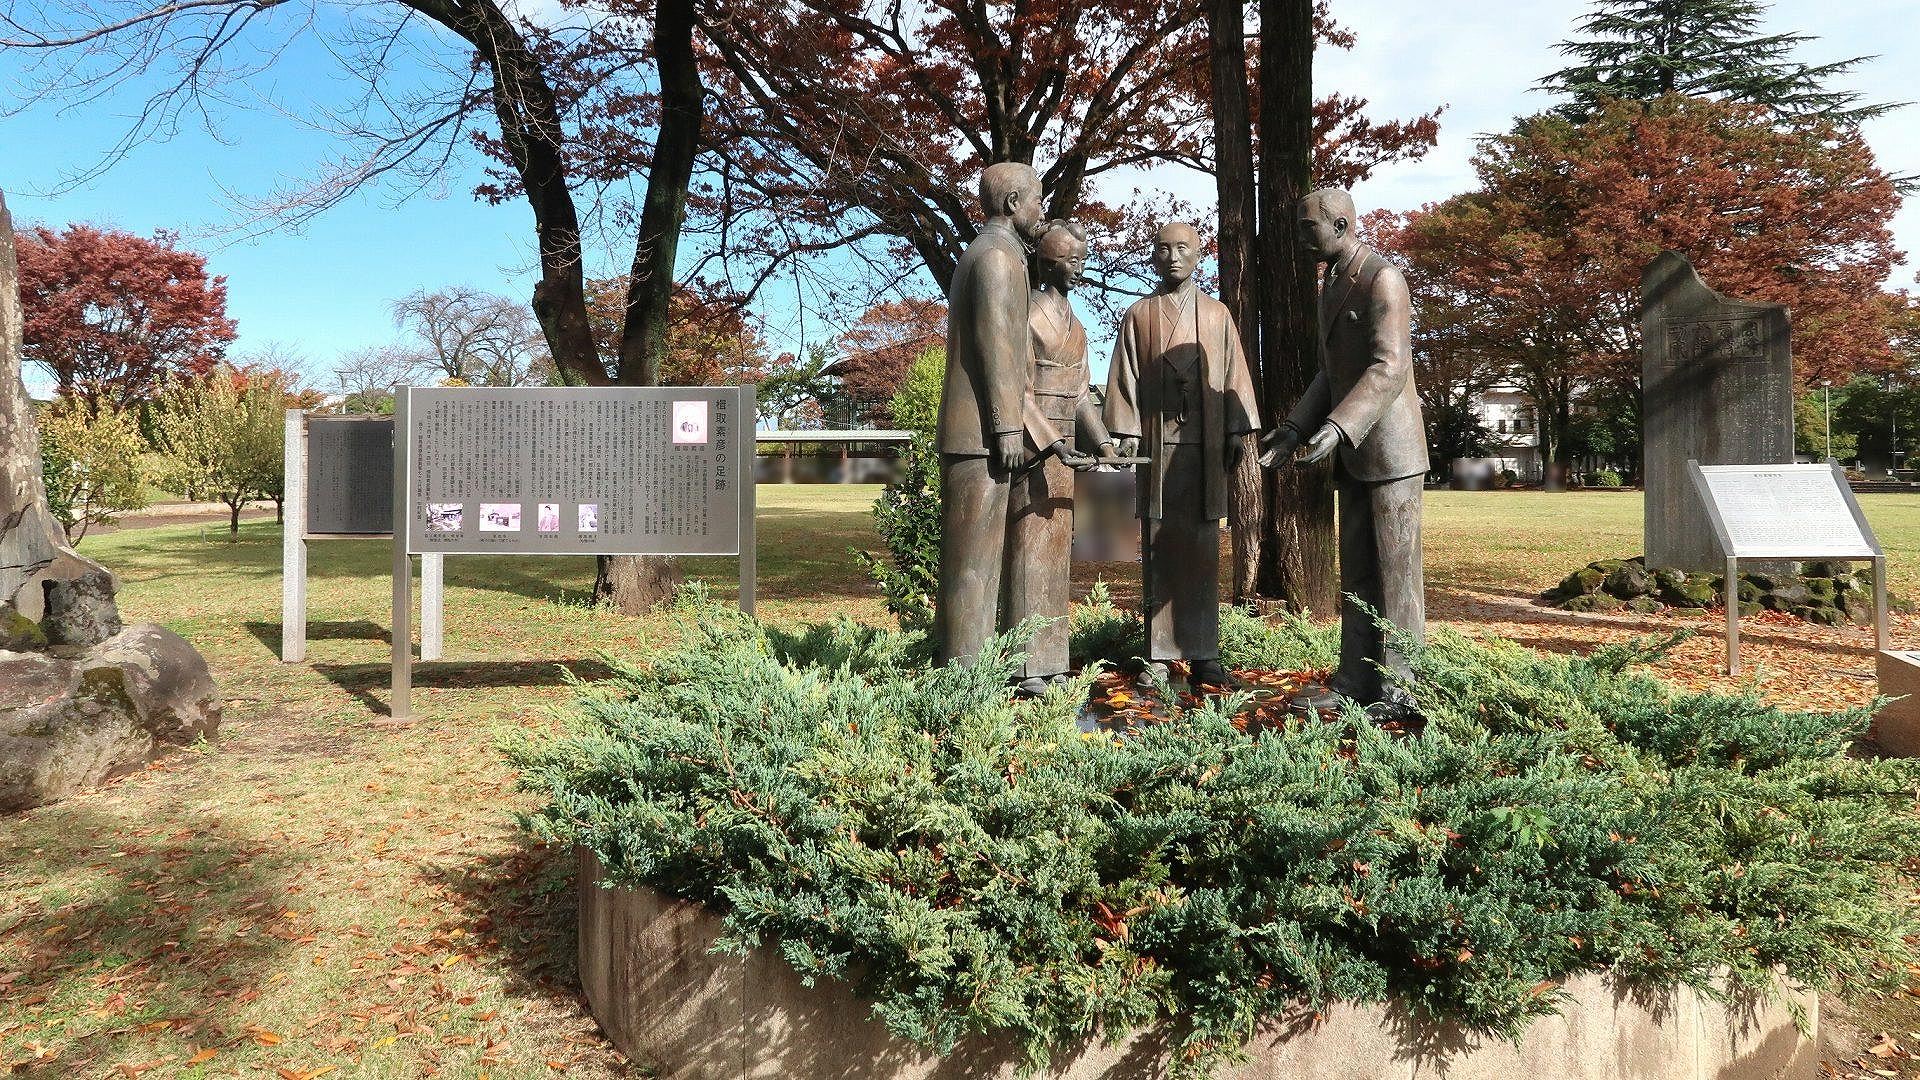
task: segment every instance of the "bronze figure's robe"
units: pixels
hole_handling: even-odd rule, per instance
[[[1035,614],[1054,619],[1036,634],[1018,678],[1047,677],[1069,670],[1069,612],[1076,470],[1051,454],[1014,481],[1010,496],[1010,537],[1004,624],[1010,627]],[[1025,415],[1028,435],[1035,453],[1063,438],[1091,450],[1109,439],[1089,390],[1086,331],[1066,302],[1059,303],[1057,315],[1046,300],[1036,295],[1029,309],[1033,367]]]
[[[1122,320],[1109,373],[1104,420],[1113,437],[1139,438],[1139,453],[1152,461],[1139,473],[1139,513],[1143,520],[1143,572],[1150,660],[1214,660],[1218,659],[1219,525],[1228,512],[1227,443],[1258,429],[1256,397],[1233,318],[1225,306],[1188,283],[1170,292],[1146,297],[1131,306]]]

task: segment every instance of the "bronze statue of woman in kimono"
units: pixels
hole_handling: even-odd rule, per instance
[[[1014,479],[1009,502],[1009,535],[1004,626],[1035,615],[1053,619],[1033,639],[1023,668],[1017,674],[1019,691],[1033,696],[1044,692],[1049,682],[1064,678],[1069,666],[1067,617],[1069,608],[1075,471],[1115,457],[1116,450],[1090,394],[1086,331],[1070,307],[1069,294],[1083,271],[1088,250],[1083,228],[1067,221],[1048,222],[1035,244],[1030,270],[1029,325],[1033,367],[1022,419],[1032,451],[1026,471]],[[1076,449],[1076,444],[1099,448],[1094,458]]]

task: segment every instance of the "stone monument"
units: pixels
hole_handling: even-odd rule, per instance
[[[34,408],[24,385],[20,354],[22,323],[11,221],[0,198],[0,813],[55,800],[138,766],[173,745],[190,743],[217,731],[221,702],[203,659],[187,642],[157,624],[123,626],[115,602],[113,577],[103,566],[74,552],[47,506]]]
[[[1649,569],[1717,570],[1725,561],[1686,468],[1689,459],[1707,465],[1792,463],[1794,404],[1788,310],[1782,305],[1734,300],[1707,287],[1685,256],[1669,250],[1650,262],[1642,276],[1644,542]]]
[[[1303,696],[1301,706],[1323,709],[1345,696],[1367,706],[1398,698],[1383,681],[1383,667],[1410,679],[1405,659],[1388,645],[1375,619],[1376,614],[1418,641],[1425,634],[1421,533],[1423,482],[1429,465],[1421,407],[1413,379],[1410,294],[1401,271],[1357,239],[1352,230],[1356,217],[1352,195],[1341,189],[1321,189],[1301,200],[1298,225],[1301,248],[1328,268],[1319,307],[1321,369],[1289,417],[1263,440],[1262,465],[1273,466],[1290,456],[1301,466],[1335,458],[1342,618],[1340,660],[1326,693]]]

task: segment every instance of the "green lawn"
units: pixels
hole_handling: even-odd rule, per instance
[[[587,559],[458,557],[447,560],[446,661],[416,668],[416,726],[393,731],[370,726],[386,702],[389,552],[382,541],[331,541],[311,545],[309,662],[278,664],[280,532],[271,522],[244,524],[237,544],[200,525],[137,529],[87,540],[83,549],[119,574],[126,617],[164,622],[208,656],[229,703],[221,739],[82,797],[0,821],[0,1070],[47,1077],[142,1074],[185,1076],[517,1077],[626,1074],[574,999],[566,871],[560,860],[528,848],[509,818],[522,802],[493,746],[502,731],[549,725],[566,696],[563,666],[591,677],[602,651],[633,657],[673,629],[664,616],[636,621],[585,606],[592,568]],[[1640,500],[1632,494],[1441,493],[1428,498],[1427,557],[1432,590],[1532,594],[1587,560],[1639,551]],[[874,545],[868,510],[877,488],[797,486],[761,488],[761,614],[778,622],[820,618],[838,612],[878,620],[883,610],[848,548]],[[1894,558],[1896,588],[1920,595],[1920,500],[1875,495],[1863,501]],[[734,559],[687,559],[688,573],[732,588]],[[1125,565],[1087,568],[1116,580],[1134,571]]]

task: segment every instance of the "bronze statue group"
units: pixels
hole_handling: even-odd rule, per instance
[[[942,661],[967,661],[994,635],[1032,616],[1048,616],[1016,677],[1019,692],[1035,696],[1067,675],[1074,471],[1104,465],[1137,466],[1148,665],[1187,664],[1189,685],[1231,687],[1219,648],[1219,524],[1228,514],[1228,487],[1249,435],[1261,431],[1254,387],[1231,310],[1194,285],[1202,241],[1193,226],[1174,222],[1158,230],[1151,255],[1158,288],[1129,307],[1119,326],[1102,409],[1090,399],[1086,332],[1068,303],[1087,256],[1085,232],[1070,221],[1043,221],[1041,181],[1030,165],[1002,162],[984,171],[979,190],[985,223],[959,262],[950,289],[946,371],[937,435],[942,481],[942,547],[936,629]],[[1345,697],[1366,705],[1400,703],[1400,689],[1383,678],[1383,668],[1407,676],[1405,662],[1381,631],[1376,615],[1417,641],[1425,628],[1419,517],[1428,458],[1409,342],[1410,303],[1403,275],[1354,235],[1355,207],[1347,192],[1323,188],[1299,201],[1298,242],[1327,268],[1319,307],[1321,369],[1292,413],[1260,438],[1263,467],[1335,461],[1342,605],[1341,661],[1327,687],[1302,699],[1302,707],[1326,707]]]

